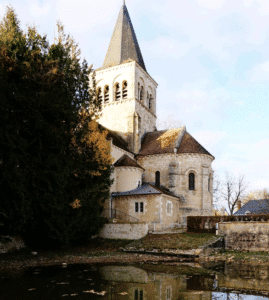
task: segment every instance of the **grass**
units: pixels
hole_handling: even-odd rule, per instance
[[[147,250],[154,249],[178,249],[185,250],[196,249],[205,244],[215,237],[217,236],[213,234],[203,233],[196,234],[194,233],[187,233],[183,233],[159,234],[149,234],[144,238],[140,240],[140,245],[138,245],[138,248],[143,248]]]

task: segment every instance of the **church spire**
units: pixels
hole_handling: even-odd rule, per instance
[[[123,1],[123,5],[120,11],[114,30],[109,46],[104,62],[103,66],[104,68],[109,67],[120,64],[126,61],[131,60],[135,60],[146,72],[146,69],[140,48],[135,34],[129,14],[124,0]]]

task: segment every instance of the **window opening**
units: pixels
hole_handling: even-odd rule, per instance
[[[209,174],[208,183],[208,191],[210,191],[210,176]]]
[[[123,99],[127,99],[127,94],[128,96],[127,89],[127,84],[126,80],[123,84],[123,88],[122,95]]]
[[[140,83],[138,83],[138,99],[140,102]]]
[[[152,109],[152,94],[150,94],[149,97],[149,109]]]
[[[121,96],[119,83],[116,83],[115,88],[115,100],[118,101],[119,101]]]
[[[195,190],[195,174],[193,173],[189,173],[189,190]]]
[[[144,202],[135,202],[135,212],[139,213],[137,212],[139,212],[143,213],[144,211]]]
[[[140,202],[140,212],[143,212],[144,210],[144,203],[142,202]]]
[[[172,212],[172,204],[173,203],[169,202],[167,204],[167,214],[171,214]]]
[[[143,99],[143,86],[141,86],[140,93],[140,101],[144,100]]]
[[[141,290],[135,289],[134,300],[143,300],[143,290]]]
[[[138,212],[138,202],[136,202],[135,205],[135,212]]]
[[[109,86],[106,86],[104,92],[104,102],[107,103],[109,102]]]
[[[158,170],[155,174],[155,185],[156,187],[160,187],[160,173]]]

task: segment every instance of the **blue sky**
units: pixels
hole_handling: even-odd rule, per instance
[[[213,164],[214,171],[221,177],[227,171],[235,175],[244,174],[249,184],[249,190],[269,188],[269,138],[268,134],[269,122],[269,0],[263,0],[151,0],[125,0],[136,33],[148,72],[159,84],[157,92],[157,114],[161,129],[165,124],[177,126],[184,123],[188,131],[216,158]],[[40,33],[46,34],[52,44],[57,20],[63,21],[66,32],[72,35],[82,51],[82,56],[95,68],[102,66],[116,20],[122,4],[122,0],[23,0],[0,1],[0,18],[4,14],[5,6],[10,4],[14,7],[24,29],[28,25],[36,25]]]

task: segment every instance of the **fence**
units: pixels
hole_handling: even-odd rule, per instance
[[[249,221],[269,221],[269,214],[258,214],[254,215],[244,215],[220,216],[188,216],[187,219],[187,232],[200,233],[216,233],[216,224],[222,222],[228,222]]]

